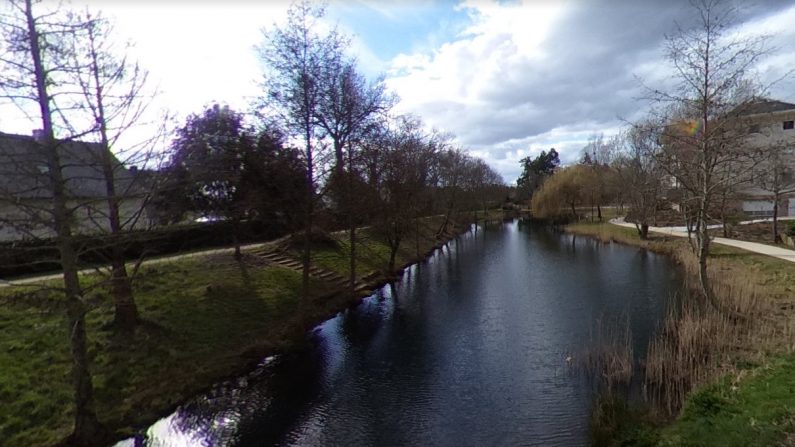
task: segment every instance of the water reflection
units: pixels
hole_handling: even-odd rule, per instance
[[[634,337],[635,353],[645,350],[649,335],[665,311],[666,298],[677,285],[675,270],[667,258],[614,244],[608,245],[515,222],[500,225],[492,225],[458,238],[423,264],[406,269],[401,280],[364,300],[359,306],[321,324],[310,333],[314,347],[310,352],[271,359],[251,374],[219,386],[152,427],[145,442],[151,446],[204,445],[578,445],[588,444],[587,419],[592,392],[582,376],[569,372],[564,359],[588,342],[593,322],[605,316],[625,315]]]

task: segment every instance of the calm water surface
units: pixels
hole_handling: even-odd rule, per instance
[[[644,351],[649,337],[664,313],[667,301],[680,282],[677,271],[667,258],[634,248],[597,242],[513,222],[462,236],[421,265],[409,268],[398,283],[388,286],[361,303],[316,327],[310,334],[314,348],[308,353],[267,359],[260,368],[246,376],[217,386],[151,427],[142,443],[152,446],[228,445],[233,446],[438,446],[587,445],[591,389],[584,377],[567,367],[565,358],[587,346],[597,320],[620,319],[631,324],[636,354]],[[120,445],[134,445],[132,439]]]

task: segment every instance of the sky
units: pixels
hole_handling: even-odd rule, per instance
[[[628,121],[639,118],[649,103],[643,100],[643,85],[664,86],[670,82],[670,64],[666,63],[663,50],[664,37],[678,25],[686,29],[694,18],[688,0],[501,0],[333,0],[328,4],[326,22],[352,37],[349,52],[357,57],[361,71],[372,78],[383,74],[387,86],[401,98],[396,112],[418,114],[428,125],[455,134],[457,143],[495,168],[509,184],[521,173],[520,159],[555,147],[565,164],[576,161],[589,137],[598,133],[613,135]],[[134,42],[131,55],[150,71],[150,79],[159,89],[156,105],[173,111],[179,121],[217,100],[243,112],[262,91],[257,84],[263,71],[254,48],[263,42],[263,32],[284,21],[289,2],[257,0],[72,0],[75,5],[87,4],[115,20],[117,38]],[[772,33],[771,44],[779,49],[758,67],[757,79],[768,82],[795,67],[795,2],[762,0],[740,3],[738,34]],[[770,97],[795,103],[795,81],[787,79],[772,86]],[[0,122],[0,131],[17,132],[31,125],[4,112]]]

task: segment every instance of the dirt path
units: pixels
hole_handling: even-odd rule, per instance
[[[234,247],[225,247],[227,248],[212,249],[180,254],[163,256],[163,257],[154,258],[143,261],[142,265],[152,265],[195,257],[201,257],[214,254],[230,254],[234,252]],[[40,275],[16,279],[6,280],[0,278],[0,287],[4,287],[29,284],[44,281],[61,279],[62,275],[61,273]],[[241,245],[241,250],[261,248],[273,243],[273,241],[268,241],[270,242]],[[78,274],[85,275],[95,273],[99,270],[105,269],[105,266],[100,268],[90,268],[81,270]]]

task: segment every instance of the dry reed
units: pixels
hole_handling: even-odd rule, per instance
[[[591,341],[584,351],[576,356],[574,365],[586,373],[593,381],[594,386],[600,391],[610,394],[619,387],[628,385],[631,381],[634,369],[634,356],[631,331],[628,321],[606,321],[599,318],[591,335]]]
[[[685,247],[673,253],[683,266],[688,278],[684,295],[678,299],[665,319],[657,336],[650,342],[645,361],[644,391],[653,408],[666,416],[674,415],[681,407],[688,393],[695,387],[709,383],[722,374],[735,372],[737,363],[759,363],[767,353],[774,351],[791,350],[791,320],[776,315],[776,306],[763,285],[765,278],[758,274],[732,275],[732,266],[719,259],[711,262],[709,273],[714,293],[724,308],[745,318],[737,318],[702,301],[696,282],[698,267],[695,257]]]

